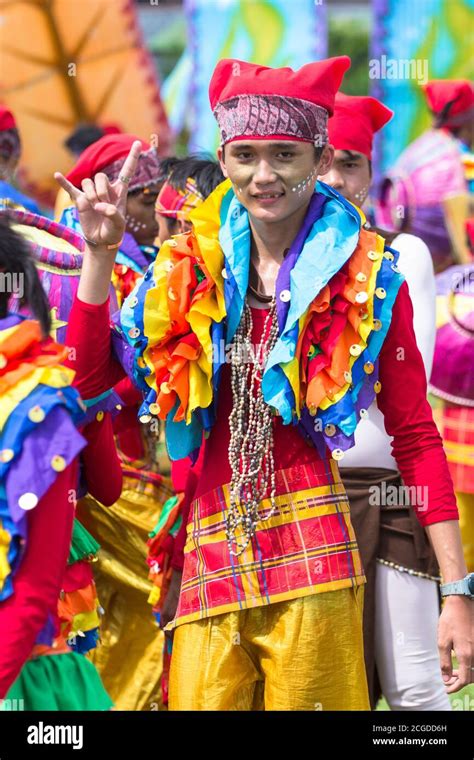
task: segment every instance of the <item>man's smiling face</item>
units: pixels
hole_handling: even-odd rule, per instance
[[[218,155],[224,175],[231,180],[238,200],[243,204],[253,218],[265,222],[280,222],[290,217],[297,211],[307,205],[314,190],[317,175],[328,170],[332,159],[332,146],[325,146],[319,158],[313,143],[298,141],[266,140],[236,140],[225,145],[225,149],[219,148]]]

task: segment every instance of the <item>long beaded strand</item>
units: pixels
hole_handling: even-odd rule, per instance
[[[278,322],[276,316],[276,300],[273,296],[264,324],[262,338],[256,349],[256,357],[253,353],[252,339],[253,323],[251,310],[246,300],[242,318],[233,340],[231,375],[233,406],[230,418],[230,430],[229,461],[232,473],[230,488],[230,503],[226,519],[226,530],[230,553],[237,557],[243,553],[255,534],[257,525],[261,521],[268,520],[276,510],[276,481],[273,451],[273,415],[271,407],[264,401],[261,384],[266,356],[271,352],[278,338]],[[270,487],[270,512],[263,518],[259,515],[259,505]],[[270,324],[269,340],[264,340]],[[242,538],[236,537],[240,525]]]

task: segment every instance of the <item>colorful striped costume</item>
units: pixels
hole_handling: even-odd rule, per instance
[[[277,472],[278,511],[243,555],[230,560],[223,522],[229,492],[225,486],[196,499],[191,508],[181,599],[174,625],[216,614],[364,583],[364,577],[349,517],[349,508],[335,463],[352,444],[355,426],[378,392],[377,360],[390,324],[392,306],[403,279],[396,267],[395,256],[376,233],[364,229],[360,212],[327,186],[319,182],[302,227],[283,264],[276,284],[280,337],[266,364],[263,380],[265,398],[286,425],[297,425],[301,435],[315,446],[320,455],[311,462]],[[192,213],[193,232],[164,243],[155,263],[123,305],[119,329],[134,350],[133,377],[145,393],[140,419],[147,421],[154,415],[166,420],[166,440],[172,460],[191,454],[199,445],[203,431],[211,432],[215,417],[218,386],[225,359],[221,347],[231,341],[240,320],[248,279],[249,233],[248,216],[226,180]],[[317,256],[313,242],[317,234]]]

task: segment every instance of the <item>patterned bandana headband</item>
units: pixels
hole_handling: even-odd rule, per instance
[[[281,137],[313,143],[317,147],[323,147],[328,141],[328,133],[327,129],[328,113],[325,108],[303,99],[277,95],[243,94],[231,98],[217,104],[213,112],[218,124],[221,135],[221,145],[237,139]]]
[[[159,158],[156,149],[153,147],[145,151],[141,151],[136,171],[128,186],[128,191],[133,192],[137,190],[142,190],[153,184],[159,183],[163,178]],[[101,169],[102,172],[106,174],[110,181],[113,182],[118,179],[122,169],[124,161],[123,156],[117,160]]]

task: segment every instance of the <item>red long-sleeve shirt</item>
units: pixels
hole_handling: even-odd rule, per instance
[[[22,667],[33,649],[37,636],[45,624],[49,613],[55,610],[67,561],[71,540],[74,515],[74,503],[69,499],[70,491],[77,488],[77,459],[58,476],[34,509],[28,513],[28,539],[25,553],[14,579],[14,594],[0,604],[0,698],[4,698],[8,690],[18,676]]]
[[[87,445],[81,453],[84,467],[84,473],[88,492],[98,501],[105,506],[110,506],[116,502],[120,496],[122,488],[122,471],[115,444],[113,425],[111,417],[107,412],[101,421],[95,420],[81,429],[81,433],[87,441]]]
[[[378,396],[378,404],[384,416],[387,433],[393,437],[393,453],[406,486],[426,488],[428,503],[422,507],[415,507],[419,521],[423,526],[447,520],[459,519],[453,488],[440,438],[426,396],[427,389],[423,361],[417,346],[413,326],[413,310],[406,283],[401,286],[393,308],[392,321],[381,352],[379,373],[382,389]],[[112,356],[107,302],[102,305],[88,305],[76,298],[69,319],[68,344],[76,347],[76,363],[87,363],[87,369],[81,372],[85,397],[94,397],[117,383],[124,375],[122,368]],[[229,414],[231,406],[231,390],[226,378],[229,368],[225,365],[221,381],[217,421],[206,444],[202,472],[194,492],[195,497],[231,480],[228,458],[229,426]],[[275,461],[277,467],[288,467],[296,461],[303,462],[319,456],[315,449],[308,446],[294,426],[284,426],[278,417],[275,426]],[[255,322],[256,330],[263,327],[257,315]],[[94,342],[87,339],[92,333],[96,336]]]

